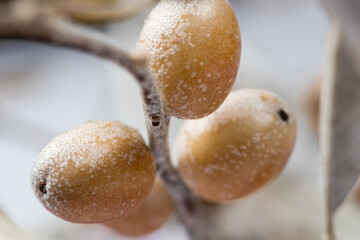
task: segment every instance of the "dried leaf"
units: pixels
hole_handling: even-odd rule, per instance
[[[327,217],[327,239],[335,239],[332,227],[332,219],[336,211],[346,198],[356,183],[360,173],[360,95],[360,76],[354,66],[353,59],[349,53],[351,48],[340,27],[335,26],[332,33],[330,41],[330,58],[325,70],[323,86],[321,112],[321,153],[324,161]]]

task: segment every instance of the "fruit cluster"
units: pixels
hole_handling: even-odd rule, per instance
[[[185,182],[194,193],[205,200],[218,203],[239,199],[248,195],[264,186],[280,174],[289,158],[294,145],[296,134],[296,123],[295,116],[286,102],[276,95],[265,90],[247,89],[235,91],[229,95],[237,74],[241,52],[241,41],[239,28],[233,11],[227,0],[162,0],[151,13],[146,22],[138,43],[138,50],[146,56],[155,81],[159,90],[165,112],[169,115],[187,120],[180,132],[177,145],[179,164],[178,169]],[[33,167],[31,180],[33,189],[37,197],[50,212],[65,220],[77,223],[102,223],[118,232],[131,236],[145,234],[159,228],[172,213],[172,202],[160,180],[155,181],[156,172],[153,154],[137,131],[117,121],[88,122],[52,140],[41,152]]]

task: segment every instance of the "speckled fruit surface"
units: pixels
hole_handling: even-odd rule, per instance
[[[168,0],[162,0],[153,10],[146,21],[138,42],[138,50],[146,55],[163,100],[165,112],[176,117],[186,119],[197,119],[208,115],[216,110],[221,104],[229,93],[235,81],[238,70],[241,52],[241,40],[239,26],[232,8],[227,0],[182,0],[178,1]]]
[[[153,156],[140,134],[135,130],[119,122],[102,121],[100,122],[89,122],[71,130],[53,139],[41,152],[33,167],[31,178],[31,184],[36,195],[45,208],[57,216],[65,220],[76,223],[100,223],[128,215],[134,211],[142,204],[152,188],[156,173]]]
[[[117,232],[123,235],[132,236],[136,236],[145,235],[150,233],[160,228],[169,218],[173,211],[173,205],[172,201],[163,184],[160,179],[156,179],[154,186],[149,195],[146,199],[144,203],[133,213],[127,217],[110,222],[105,224]]]
[[[294,146],[296,135],[296,122],[294,114],[284,100],[272,93],[262,90],[246,89],[232,92],[218,110],[206,118],[195,120],[188,120],[183,126],[179,134],[177,154],[179,161],[179,170],[186,182],[193,191],[204,199],[215,202],[224,202],[241,198],[250,194],[259,189],[280,174],[287,162]]]

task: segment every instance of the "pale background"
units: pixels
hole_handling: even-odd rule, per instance
[[[116,66],[97,58],[72,50],[27,42],[0,40],[0,207],[20,226],[32,232],[50,236],[56,239],[128,239],[117,235],[99,225],[78,225],[67,223],[55,217],[44,209],[35,197],[30,187],[29,176],[32,164],[40,151],[52,138],[71,128],[89,120],[117,119],[140,130],[146,139],[146,133],[138,89],[130,75]],[[241,64],[235,88],[264,88],[275,92],[290,102],[298,116],[298,137],[295,150],[288,166],[281,177],[266,189],[249,198],[227,206],[217,219],[230,232],[239,232],[238,235],[251,236],[255,239],[260,239],[263,234],[270,236],[280,234],[290,240],[306,240],[319,239],[322,218],[321,211],[320,165],[317,147],[316,135],[304,111],[304,102],[310,85],[321,73],[324,60],[329,21],[320,4],[314,0],[233,0],[231,3],[237,16],[241,30],[243,43]],[[149,9],[126,21],[108,25],[100,29],[116,38],[124,49],[134,49],[144,20],[148,13]],[[340,232],[342,240],[358,240],[359,233],[360,215],[357,209],[350,207],[342,211],[338,219]],[[165,239],[184,240],[186,236],[174,217],[160,230],[139,240]],[[174,150],[176,134],[182,121],[173,119],[171,127],[171,145]]]

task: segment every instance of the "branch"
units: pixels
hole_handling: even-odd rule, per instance
[[[0,38],[8,38],[25,39],[44,42],[45,43],[65,46],[86,52],[103,58],[111,61],[123,67],[131,73],[135,78],[140,87],[144,106],[144,110],[150,145],[155,157],[159,175],[161,176],[175,203],[178,215],[193,240],[204,240],[209,238],[205,236],[200,227],[198,201],[197,197],[186,186],[171,162],[168,144],[168,129],[170,118],[164,114],[161,105],[161,101],[150,72],[149,72],[145,58],[139,56],[131,55],[119,48],[116,42],[98,33],[75,26],[64,19],[51,13],[31,12],[26,15],[20,14],[21,17],[13,17],[16,15],[3,19],[0,18]]]

